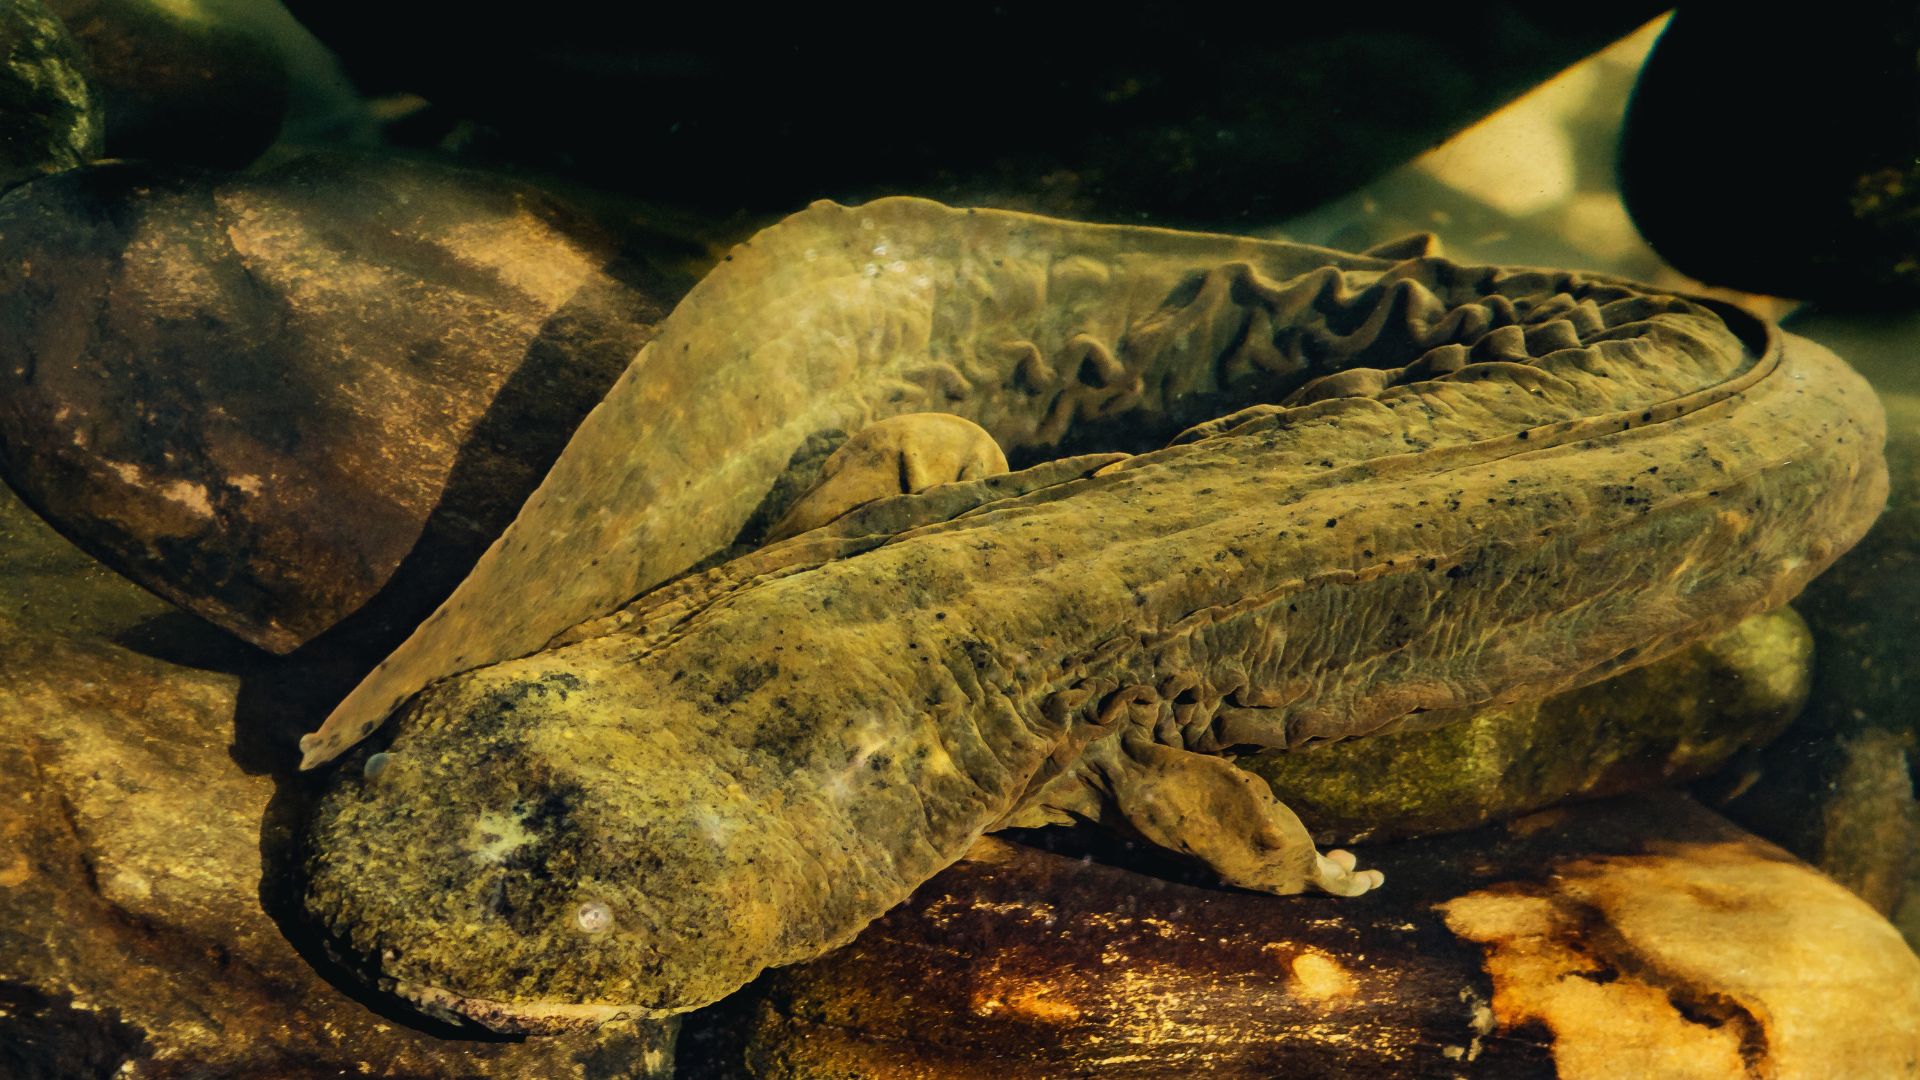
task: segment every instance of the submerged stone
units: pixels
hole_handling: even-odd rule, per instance
[[[1447,1076],[1738,1080],[1755,1075],[1831,1078],[1911,1076],[1920,1050],[1920,962],[1886,921],[1839,885],[1686,799],[1668,793],[1567,807],[1452,837],[1392,844],[1373,853],[1396,871],[1387,888],[1350,902],[1221,891],[989,838],[838,952],[771,976],[745,1032],[745,1065],[760,1080],[879,1080],[884,1077]]]
[[[0,192],[41,175],[79,166],[100,155],[104,128],[98,96],[86,77],[84,58],[61,20],[39,0],[0,0]]]
[[[371,619],[410,628],[507,522],[581,418],[602,396],[677,297],[680,287],[623,253],[618,239],[537,192],[496,178],[396,161],[316,156],[250,176],[219,179],[117,164],[74,171],[18,191],[0,206],[0,472],[32,505],[83,547],[160,595],[264,648],[288,652],[358,610],[408,568]]]
[[[43,0],[64,22],[85,55],[87,71],[101,98],[105,120],[105,152],[110,156],[234,168],[250,164],[278,137],[289,103],[289,74],[281,57],[267,38],[230,18],[217,0]]]
[[[1642,236],[1675,268],[1711,284],[1841,306],[1911,310],[1920,293],[1920,10],[1908,3],[1877,0],[1843,5],[1828,16],[1789,20],[1768,19],[1733,4],[1681,4],[1640,74],[1621,132],[1619,175],[1622,195]],[[1778,144],[1791,149],[1765,155],[1765,183],[1750,182],[1762,148]]]
[[[1791,722],[1805,702],[1812,673],[1812,643],[1804,622],[1792,609],[1784,608],[1748,619],[1732,629],[1640,669],[1546,699],[1483,709],[1443,727],[1331,744],[1302,752],[1258,754],[1240,759],[1240,764],[1267,779],[1278,796],[1311,823],[1317,838],[1338,843],[1417,836],[1463,829],[1532,811],[1570,797],[1595,797],[1696,779],[1714,770],[1738,752],[1765,745]]]
[[[411,92],[483,127],[470,151],[571,170],[619,190],[702,202],[730,214],[744,205],[782,212],[811,198],[862,199],[903,192],[1117,221],[1252,222],[1307,208],[1417,154],[1662,10],[1641,0],[1580,9],[1502,1],[1466,7],[1403,8],[1390,21],[1340,6],[1293,5],[1271,14],[1269,32],[1235,33],[1226,22],[1168,4],[954,5],[941,9],[937,34],[905,28],[894,5],[860,0],[836,5],[831,20],[806,7],[773,7],[744,24],[729,11],[697,5],[572,6],[538,19],[454,19],[435,6],[410,10],[374,0],[288,0],[292,10],[338,53],[368,92]]]

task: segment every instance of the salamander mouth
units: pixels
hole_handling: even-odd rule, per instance
[[[428,1016],[458,1025],[477,1025],[498,1034],[547,1035],[592,1030],[611,1022],[634,1019],[658,1019],[672,1014],[671,1010],[648,1009],[635,1005],[568,1003],[505,1002],[466,996],[439,987],[396,981],[390,991]]]

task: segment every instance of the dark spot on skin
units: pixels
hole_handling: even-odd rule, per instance
[[[544,703],[547,698],[552,697],[564,702],[572,691],[578,690],[584,683],[579,676],[564,672],[551,672],[532,679],[522,680],[487,692],[467,713],[467,722],[473,739],[486,739],[512,727],[506,722],[517,712],[530,704]]]
[[[711,700],[716,705],[724,706],[729,705],[764,685],[779,673],[778,663],[771,661],[762,661],[748,664],[734,671],[732,675],[719,684],[712,693]]]
[[[773,710],[755,730],[751,749],[784,763],[799,764],[808,756],[805,751],[812,737],[820,727],[819,719],[814,713],[795,710],[790,701],[782,696],[773,700]]]

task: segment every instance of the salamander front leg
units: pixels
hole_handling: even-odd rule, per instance
[[[1129,825],[1152,843],[1202,860],[1229,884],[1277,894],[1295,894],[1313,889],[1341,896],[1357,896],[1381,885],[1385,876],[1378,870],[1357,870],[1354,856],[1340,849],[1321,854],[1297,816],[1274,796],[1265,781],[1222,758],[1156,744],[1143,737],[1128,739],[1102,768],[1112,803]]]

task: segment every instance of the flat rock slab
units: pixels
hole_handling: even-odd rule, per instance
[[[612,1026],[587,1037],[540,1041],[482,1041],[414,1028],[369,1009],[316,974],[317,951],[293,945],[272,916],[274,884],[285,876],[270,854],[282,840],[273,779],[244,773],[228,754],[237,679],[167,664],[100,641],[30,632],[0,616],[0,891],[0,1075],[15,1080],[113,1075],[219,1077],[289,1076],[660,1077],[671,1074],[673,1025]]]
[[[506,524],[579,421],[625,368],[679,294],[679,285],[622,254],[617,240],[534,191],[493,178],[397,161],[322,156],[224,181],[118,164],[78,170],[37,183],[0,203],[0,472],[39,511],[88,551],[150,589],[261,647],[287,653],[362,607],[407,565],[390,620],[408,629]]]
[[[1685,798],[1660,794],[1553,811],[1456,837],[1370,848],[1368,863],[1387,869],[1388,886],[1359,899],[1282,898],[1203,887],[991,839],[834,955],[776,974],[753,1022],[747,1060],[755,1076],[780,1078],[1255,1077],[1900,1077],[1920,1075],[1920,963],[1891,925],[1845,889]]]

